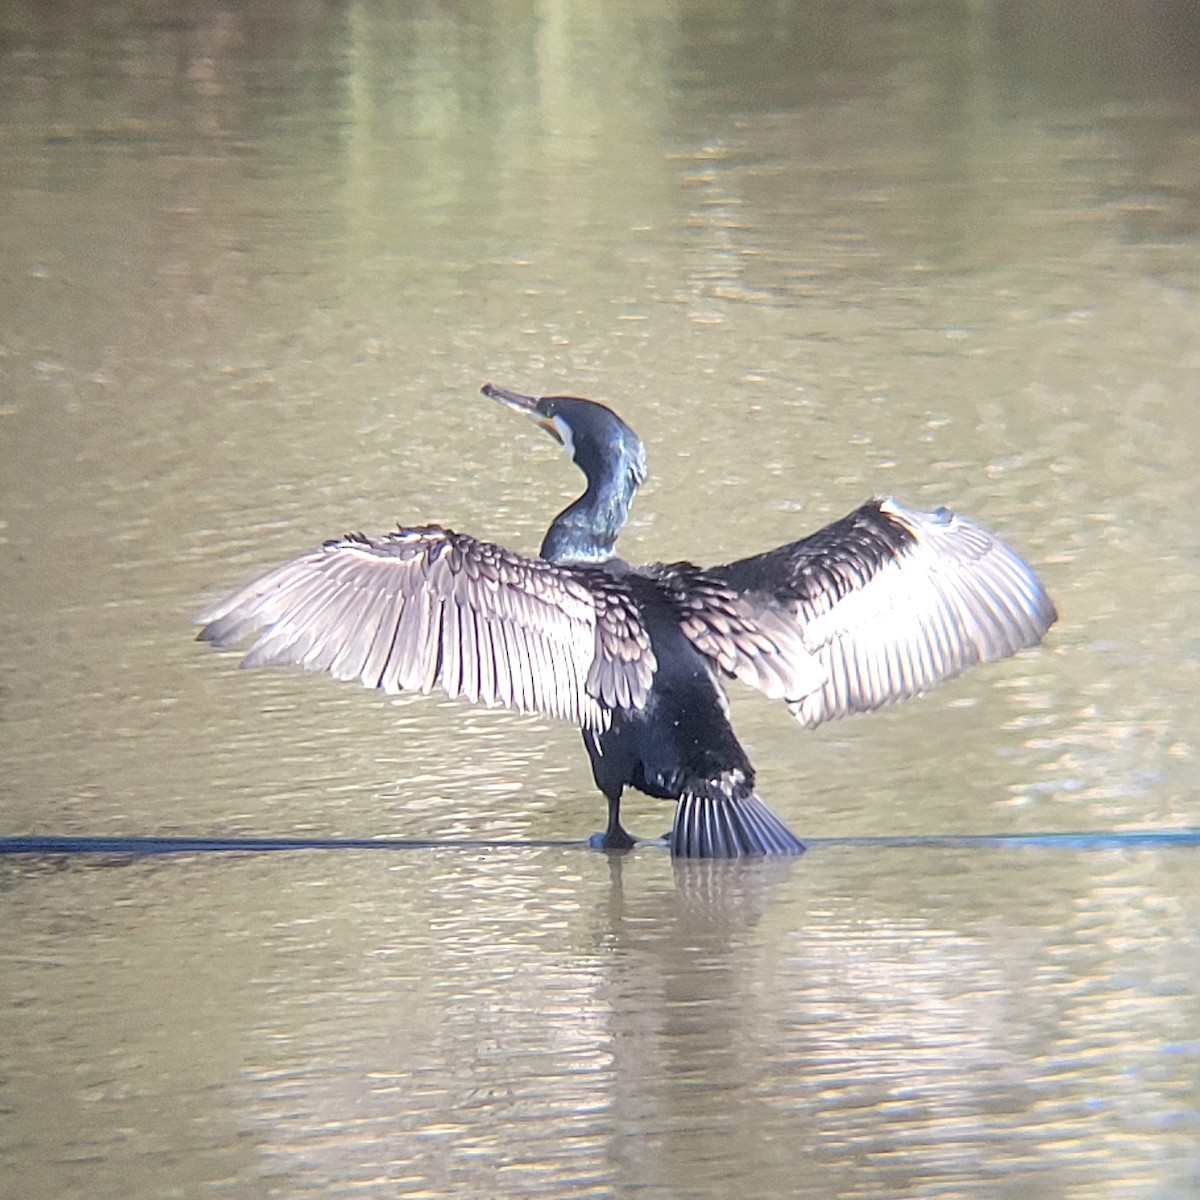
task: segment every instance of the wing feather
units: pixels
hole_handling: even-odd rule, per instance
[[[475,620],[477,640],[479,673],[479,701],[487,704],[494,704],[498,702],[497,665],[492,623],[485,612],[476,609],[472,606],[467,610],[473,613]]]
[[[401,529],[377,540],[351,534],[285,563],[209,607],[198,618],[201,639],[223,645],[251,641],[242,665],[291,665],[321,671],[387,692],[444,690],[448,695],[569,719],[589,729],[604,729],[614,706],[637,708],[646,702],[656,664],[638,608],[617,579],[593,568],[576,568],[512,554],[495,545],[434,526]]]
[[[775,699],[797,700],[823,684],[825,673],[805,644],[802,631],[785,611],[781,610],[773,597],[743,592],[726,584],[717,574],[686,562],[655,564],[643,569],[677,613],[681,629],[692,645],[724,672]]]
[[[455,605],[459,638],[459,650],[461,674],[460,694],[472,702],[479,702],[480,693],[478,649],[475,614],[457,595],[459,579],[456,579],[456,588]]]
[[[756,595],[767,610],[784,616],[801,637],[804,651],[818,667],[817,683],[803,696],[789,696],[789,708],[808,727],[851,712],[870,710],[918,694],[975,663],[1002,659],[1038,642],[1057,617],[1054,606],[1032,569],[1004,542],[976,523],[943,509],[928,512],[909,508],[890,498],[870,501],[848,516],[801,541],[709,571],[710,576],[748,600]]]

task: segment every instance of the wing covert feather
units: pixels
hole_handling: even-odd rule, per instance
[[[739,592],[726,585],[716,574],[686,562],[655,564],[644,569],[675,609],[683,632],[695,648],[717,665],[723,673],[759,690],[772,699],[798,700],[823,684],[826,675],[805,644],[802,631],[771,597]]]

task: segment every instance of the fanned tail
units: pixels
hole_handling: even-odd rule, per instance
[[[727,858],[770,855],[798,855],[804,853],[805,846],[770,809],[752,792],[740,798],[712,797],[685,794],[678,802],[670,843],[672,856],[684,858]]]

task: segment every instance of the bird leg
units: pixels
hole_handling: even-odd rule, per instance
[[[603,834],[597,834],[589,838],[589,844],[595,848],[609,850],[623,850],[632,849],[636,844],[636,840],[621,825],[619,817],[620,792],[615,795],[606,795],[608,807],[608,825]]]

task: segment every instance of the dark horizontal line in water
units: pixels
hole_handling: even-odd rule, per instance
[[[52,836],[0,836],[0,855],[54,855],[109,854],[142,855],[325,850],[413,850],[446,849],[471,851],[548,848],[587,849],[587,842],[565,840],[344,838],[268,837],[215,837],[193,836],[165,837]],[[809,850],[825,848],[934,849],[1031,847],[1088,850],[1159,846],[1200,846],[1200,827],[1191,829],[1064,832],[1047,833],[818,837],[804,839]]]

